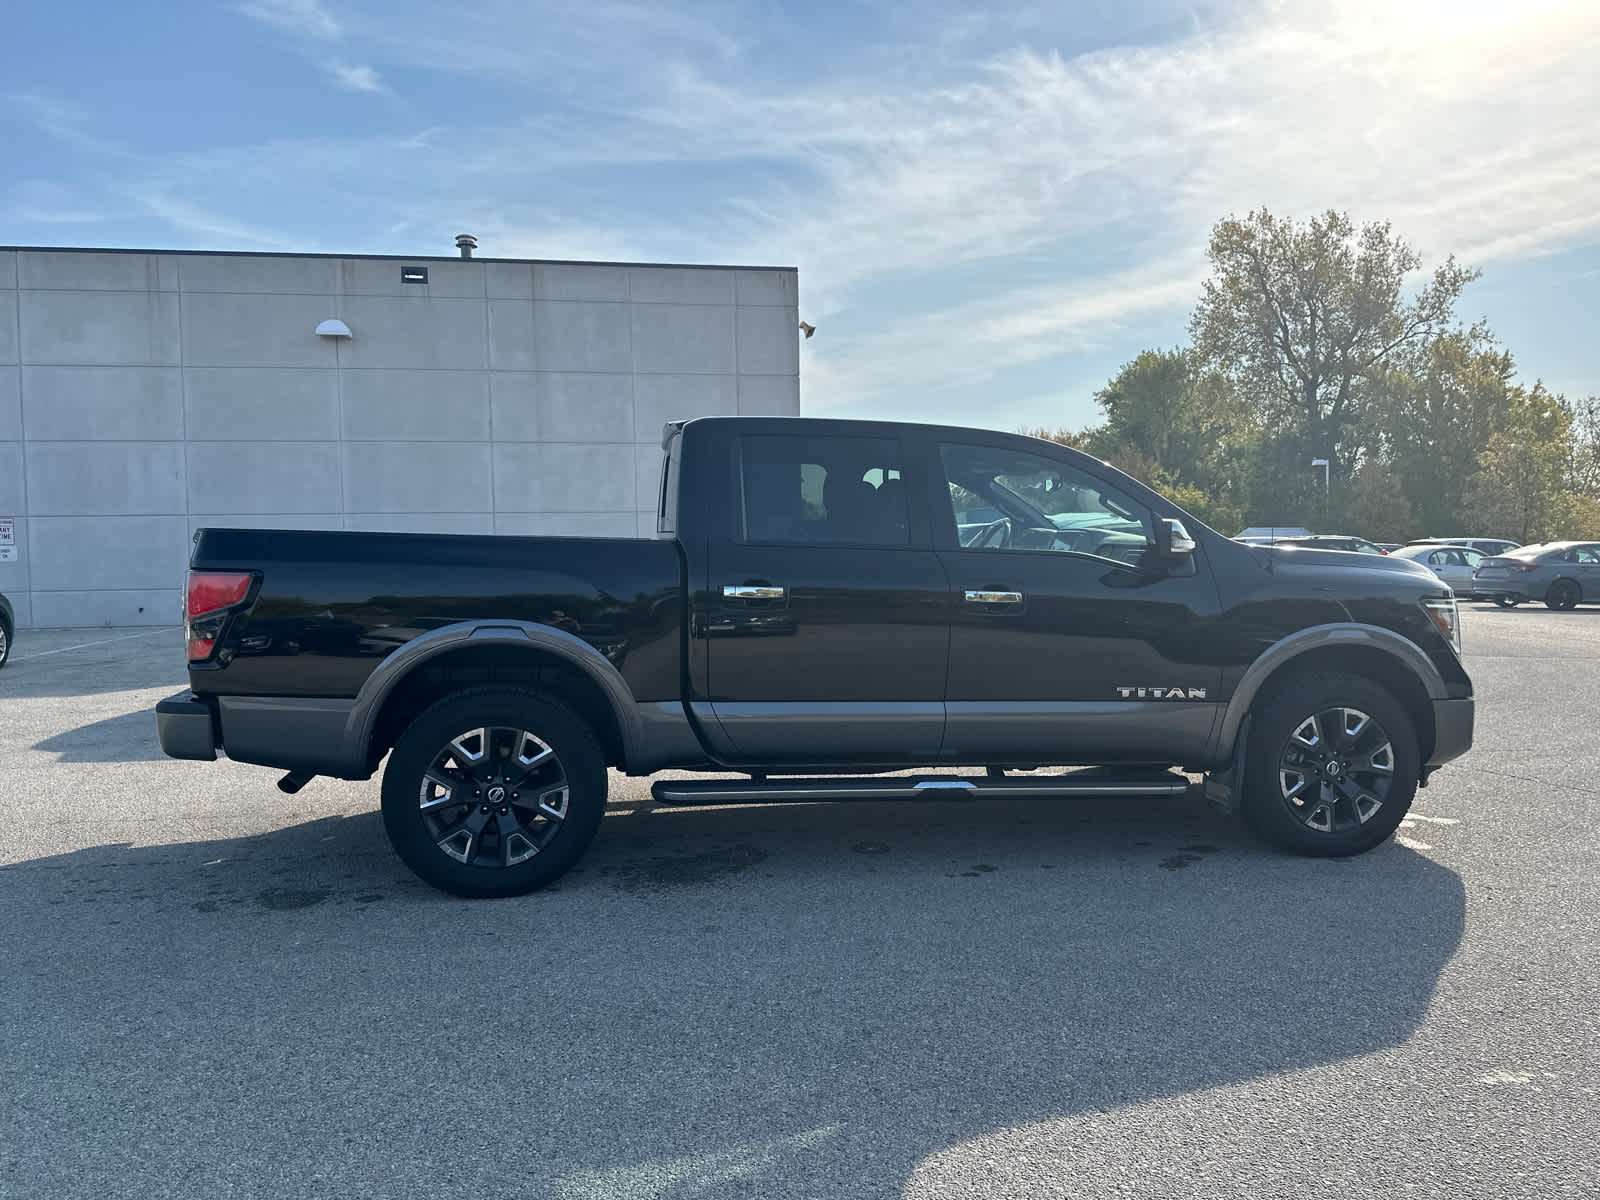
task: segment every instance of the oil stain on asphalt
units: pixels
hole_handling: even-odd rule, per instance
[[[615,868],[607,868],[606,872],[612,874],[614,886],[623,891],[644,892],[711,883],[739,873],[766,860],[767,852],[750,844],[734,843],[691,854],[652,857],[647,859],[627,861]]]
[[[332,889],[267,888],[258,894],[256,902],[260,907],[274,911],[291,911],[311,907],[325,901],[331,897]]]

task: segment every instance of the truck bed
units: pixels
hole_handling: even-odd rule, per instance
[[[564,630],[595,647],[619,670],[639,701],[678,700],[684,564],[677,544],[669,540],[224,529],[200,530],[191,563],[197,570],[250,570],[262,577],[253,605],[230,623],[215,665],[190,668],[190,688],[199,695],[354,697],[376,666],[397,648],[433,629],[473,620],[528,622]]]

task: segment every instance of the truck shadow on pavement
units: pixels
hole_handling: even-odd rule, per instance
[[[1418,1027],[1464,931],[1464,886],[1450,869],[1396,844],[1346,862],[1284,858],[1187,799],[1167,801],[1007,801],[697,810],[617,803],[586,861],[552,890],[512,901],[460,902],[420,885],[388,854],[376,813],[307,820],[252,837],[148,847],[102,846],[0,869],[8,977],[0,1017],[12,1036],[2,1064],[21,1127],[0,1179],[46,1195],[107,1194],[135,1168],[182,1164],[165,1194],[207,1194],[249,1178],[283,1194],[459,1194],[480,1197],[897,1196],[930,1154],[1004,1128],[1124,1106],[1340,1061],[1404,1043]]]
[[[168,761],[159,745],[153,712],[143,708],[55,734],[35,743],[32,749],[57,755],[56,760],[65,763],[116,763]]]
[[[92,696],[164,686],[152,681],[166,677],[166,690],[176,692],[187,686],[181,629],[158,628],[131,633],[114,630],[54,631],[19,631],[11,660],[0,673],[0,700]]]

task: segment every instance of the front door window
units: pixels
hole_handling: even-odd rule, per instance
[[[947,443],[940,450],[958,542],[966,550],[1036,550],[1090,556],[1138,566],[1153,545],[1153,518],[1147,509],[1101,481],[1066,464],[1009,448]]]

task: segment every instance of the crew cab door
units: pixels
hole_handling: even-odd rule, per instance
[[[944,758],[958,762],[1199,761],[1220,707],[1220,669],[1213,632],[1220,605],[1212,578],[1198,555],[1177,566],[1155,559],[1154,513],[1064,452],[1057,458],[1018,439],[974,435],[959,441],[937,437],[925,450],[935,485],[930,498],[935,543],[952,581],[952,623]]]
[[[944,724],[943,699],[950,617],[948,578],[929,540],[923,492],[914,499],[908,486],[906,449],[900,436],[734,432],[725,449],[735,482],[733,501],[705,544],[706,578],[697,582],[689,654],[704,654],[705,697],[692,703],[711,749],[727,762],[746,764],[930,761],[938,755]]]

